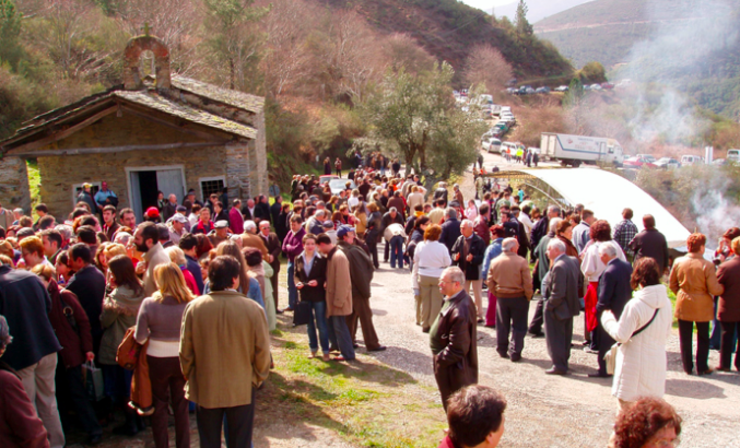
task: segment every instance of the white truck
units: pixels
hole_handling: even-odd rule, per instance
[[[624,160],[623,149],[617,140],[607,138],[551,133],[541,133],[541,158],[546,158],[551,161],[560,161],[563,166],[569,166],[578,167],[582,163],[592,164],[603,163],[621,166]]]

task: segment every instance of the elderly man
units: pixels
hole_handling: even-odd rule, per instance
[[[430,345],[433,355],[433,364],[435,377],[441,396],[443,406],[446,410],[448,398],[456,391],[466,386],[477,383],[478,379],[477,336],[475,305],[470,297],[464,290],[465,275],[459,267],[448,267],[442,273],[439,280],[439,290],[444,296],[444,304],[430,330]]]
[[[352,286],[349,260],[339,247],[331,243],[331,239],[325,234],[320,234],[317,238],[317,246],[322,255],[327,258],[326,291],[327,317],[329,318],[328,332],[331,345],[338,348],[342,354],[334,360],[345,361],[351,361],[355,359],[355,353],[350,332],[347,323],[347,316],[351,316],[353,311],[352,300]]]
[[[177,198],[175,194],[171,194],[168,196],[168,200],[161,212],[163,221],[165,222],[175,215],[177,211]]]
[[[242,208],[241,211],[244,221],[250,220],[254,220],[256,218],[255,214],[256,210],[256,205],[254,199],[249,198],[246,203]]]
[[[583,284],[583,279],[577,259],[565,255],[566,248],[564,243],[557,239],[551,239],[547,246],[547,256],[551,263],[551,268],[543,283],[543,296],[546,300],[544,316],[546,341],[549,354],[554,366],[544,372],[548,374],[561,375],[567,375],[573,329],[573,318],[580,313],[579,292]]]
[[[240,285],[240,264],[231,256],[218,256],[210,263],[208,273],[212,293],[197,298],[188,303],[183,314],[179,353],[181,370],[187,380],[186,397],[197,404],[196,413],[201,448],[220,448],[222,427],[226,421],[228,447],[251,447],[255,404],[255,388],[259,387],[269,374],[270,362],[270,339],[263,309],[255,302],[237,291]]]
[[[217,247],[220,243],[229,239],[229,228],[228,221],[224,220],[220,220],[215,222],[213,230],[207,234],[207,238],[208,237],[213,247]]]
[[[234,199],[232,203],[232,207],[228,213],[229,221],[229,227],[233,234],[240,234],[244,233],[243,220],[241,213],[241,209],[242,201],[239,199]]]
[[[445,182],[441,182],[438,184],[438,188],[434,191],[433,196],[433,200],[436,201],[440,199],[444,199],[444,205],[445,207],[448,201],[448,196],[447,183]]]
[[[278,276],[281,264],[279,257],[282,251],[282,246],[276,234],[271,231],[270,221],[264,220],[259,223],[259,235],[262,239],[268,251],[268,259],[264,261],[268,262],[273,269],[274,273],[270,279],[272,286],[274,303],[276,311],[279,314],[283,312],[279,310],[278,303]],[[265,297],[265,301],[269,299],[269,297]]]
[[[323,223],[326,218],[326,214],[327,214],[325,210],[317,210],[306,222],[305,228],[307,232],[316,235],[323,233]]]
[[[262,252],[264,260],[269,262],[269,254],[263,238],[257,235],[257,224],[251,220],[244,221],[244,232],[241,236],[242,240],[242,247],[253,247],[258,249]]]
[[[358,321],[360,322],[365,346],[368,352],[382,351],[387,348],[379,344],[378,338],[372,320],[372,310],[369,304],[369,300],[371,296],[371,285],[374,269],[372,261],[363,248],[356,244],[356,236],[354,228],[342,224],[337,231],[338,246],[344,253],[349,261],[350,273],[352,288],[352,314],[347,317],[347,323],[353,342],[355,341]]]
[[[152,296],[158,289],[154,279],[154,270],[158,265],[170,263],[170,259],[159,241],[159,234],[155,223],[149,222],[145,222],[138,226],[134,234],[134,244],[137,250],[143,253],[143,260],[136,267],[136,273],[143,276],[144,290],[147,297]]]
[[[532,253],[532,258],[535,262],[535,269],[532,276],[537,276],[533,280],[533,289],[543,289],[541,283],[550,270],[550,261],[547,255],[547,246],[552,239],[555,238],[557,227],[562,220],[559,216],[549,219],[549,231],[545,236],[540,239],[539,243]],[[534,315],[529,325],[528,332],[532,337],[540,337],[544,336],[542,329],[544,321],[544,299],[540,299],[537,303]]]
[[[517,255],[518,245],[516,238],[506,238],[502,243],[502,253],[491,263],[488,274],[487,283],[492,294],[497,297],[496,316],[497,352],[502,358],[510,358],[512,362],[518,362],[521,358],[527,327],[529,304],[533,294],[532,280],[528,263],[523,257]],[[509,344],[510,330],[512,334],[511,344]]]
[[[174,245],[178,245],[180,240],[187,232],[185,226],[188,221],[186,217],[180,213],[176,213],[171,219],[168,226],[169,236],[169,241]]]
[[[601,314],[605,311],[610,310],[618,321],[626,304],[632,298],[632,290],[630,281],[633,269],[629,262],[619,259],[615,246],[603,243],[599,248],[599,258],[607,266],[599,279],[598,292],[598,301],[596,305],[596,315],[598,323],[597,329],[598,335],[598,360],[599,368],[597,374],[589,374],[590,377],[607,377],[606,364],[604,360],[604,356],[615,342],[604,329],[601,322]]]
[[[482,262],[485,254],[486,246],[482,238],[474,233],[474,223],[466,218],[461,224],[461,235],[457,240],[452,248],[451,255],[454,264],[458,266],[465,273],[465,291],[469,293],[471,286],[473,290],[478,318],[478,322],[483,322],[482,285],[482,280],[480,272]]]

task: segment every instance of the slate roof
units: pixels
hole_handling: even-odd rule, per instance
[[[203,82],[176,75],[171,80],[173,94],[164,94],[151,87],[152,83],[145,83],[150,87],[140,90],[124,90],[122,85],[116,86],[106,91],[86,97],[79,101],[47,112],[31,119],[11,137],[0,143],[0,148],[3,152],[27,141],[32,141],[35,134],[47,135],[44,131],[51,127],[72,125],[84,118],[113,105],[117,102],[128,102],[196,124],[247,139],[256,139],[258,130],[253,127],[204,110],[186,102],[178,100],[176,89],[189,92],[208,100],[217,102],[253,113],[261,113],[264,106],[264,98],[222,88]]]

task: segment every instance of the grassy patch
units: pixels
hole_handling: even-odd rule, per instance
[[[290,324],[291,316],[279,316],[279,329],[273,332],[273,355],[275,367],[259,395],[257,418],[263,426],[274,422],[297,421],[331,430],[353,445],[372,447],[409,448],[437,446],[446,425],[443,408],[430,399],[437,390],[419,383],[407,373],[387,366],[360,352],[356,361],[349,363],[325,362],[320,358],[308,359],[309,349],[304,326],[293,328]]]
[[[35,159],[31,159],[26,161],[27,167],[28,181],[29,185],[31,202],[31,211],[40,201],[40,183],[41,183],[39,170],[37,160]],[[34,213],[34,217],[38,218]]]

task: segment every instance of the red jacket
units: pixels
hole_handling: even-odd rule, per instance
[[[0,361],[0,401],[0,446],[4,448],[48,448],[49,444],[46,431],[24,389],[21,381],[11,369],[5,364]]]
[[[93,347],[90,323],[86,313],[73,292],[66,290],[60,290],[56,282],[51,280],[47,289],[51,298],[52,306],[49,315],[50,322],[62,347],[60,354],[61,360],[66,368],[81,366],[86,360],[86,352],[93,352]],[[78,328],[78,333],[72,328],[62,306],[62,299],[71,311]]]
[[[449,437],[450,436],[446,436],[441,442],[438,447],[439,448],[457,448]]]

